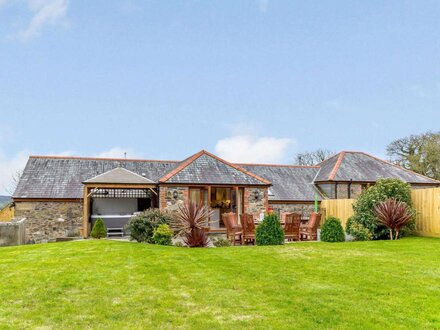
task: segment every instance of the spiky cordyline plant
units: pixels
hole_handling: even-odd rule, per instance
[[[374,212],[378,219],[380,223],[384,225],[388,228],[390,235],[390,240],[393,240],[393,230],[395,231],[395,235],[394,239],[397,239],[399,234],[400,229],[408,223],[412,218],[414,214],[408,207],[407,203],[392,198],[379,203],[374,207]]]
[[[179,211],[174,215],[174,219],[172,225],[177,231],[184,235],[184,242],[190,247],[206,247],[208,244],[208,238],[205,232],[204,228],[209,218],[213,213],[208,207],[190,202],[179,206]]]

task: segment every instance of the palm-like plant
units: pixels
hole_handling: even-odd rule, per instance
[[[394,239],[397,239],[399,234],[400,229],[408,223],[412,218],[414,214],[408,207],[407,203],[392,198],[379,203],[374,207],[374,212],[377,217],[379,222],[388,228],[390,235],[390,240],[393,240],[393,230],[395,231],[395,235]]]
[[[183,205],[179,206],[179,210],[174,216],[172,225],[178,232],[184,236],[184,242],[190,247],[206,247],[208,244],[208,238],[204,229],[210,216],[212,216],[212,211],[208,207],[190,202]]]

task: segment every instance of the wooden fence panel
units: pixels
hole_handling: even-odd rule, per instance
[[[432,188],[428,189],[415,189],[411,192],[413,205],[417,213],[416,220],[416,224],[417,228],[416,230],[419,235],[425,236],[440,237],[440,188]]]
[[[411,194],[414,210],[415,208],[417,214],[416,219],[416,233],[422,236],[440,237],[440,188],[429,188],[427,189],[413,189]],[[353,215],[352,203],[356,200],[352,199],[337,199],[333,200],[323,200],[321,203],[321,212],[323,215],[324,219],[329,216],[334,216],[340,219],[342,224],[344,227],[348,218]]]
[[[353,216],[353,210],[352,205],[356,199],[335,199],[333,200],[323,200],[321,203],[321,211],[323,215],[324,219],[330,216],[336,217],[340,219],[343,227],[345,228],[346,223],[349,217]]]

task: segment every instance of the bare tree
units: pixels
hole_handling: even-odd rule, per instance
[[[310,166],[315,165],[327,159],[336,153],[332,151],[327,149],[316,149],[318,150],[299,153],[295,156],[295,165],[303,165]]]
[[[390,143],[387,148],[387,153],[392,162],[405,168],[413,171],[436,179],[440,179],[440,131],[436,133],[430,132],[418,135],[411,135],[411,136],[398,139]]]
[[[10,183],[6,186],[4,186],[5,191],[11,196],[12,196],[15,191],[17,187],[21,177],[23,173],[23,170],[18,170],[12,174],[11,177]]]

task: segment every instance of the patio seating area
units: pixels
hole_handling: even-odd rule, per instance
[[[300,213],[282,213],[281,216],[280,223],[283,229],[286,242],[299,241],[316,241],[318,236],[317,231],[319,227],[321,219],[321,214],[319,213],[312,212],[308,218],[302,218]],[[244,213],[238,216],[237,213],[232,212],[222,214],[222,220],[225,225],[227,238],[231,243],[233,245],[246,245],[251,244],[255,245],[256,231],[260,221],[256,220],[252,214]]]

